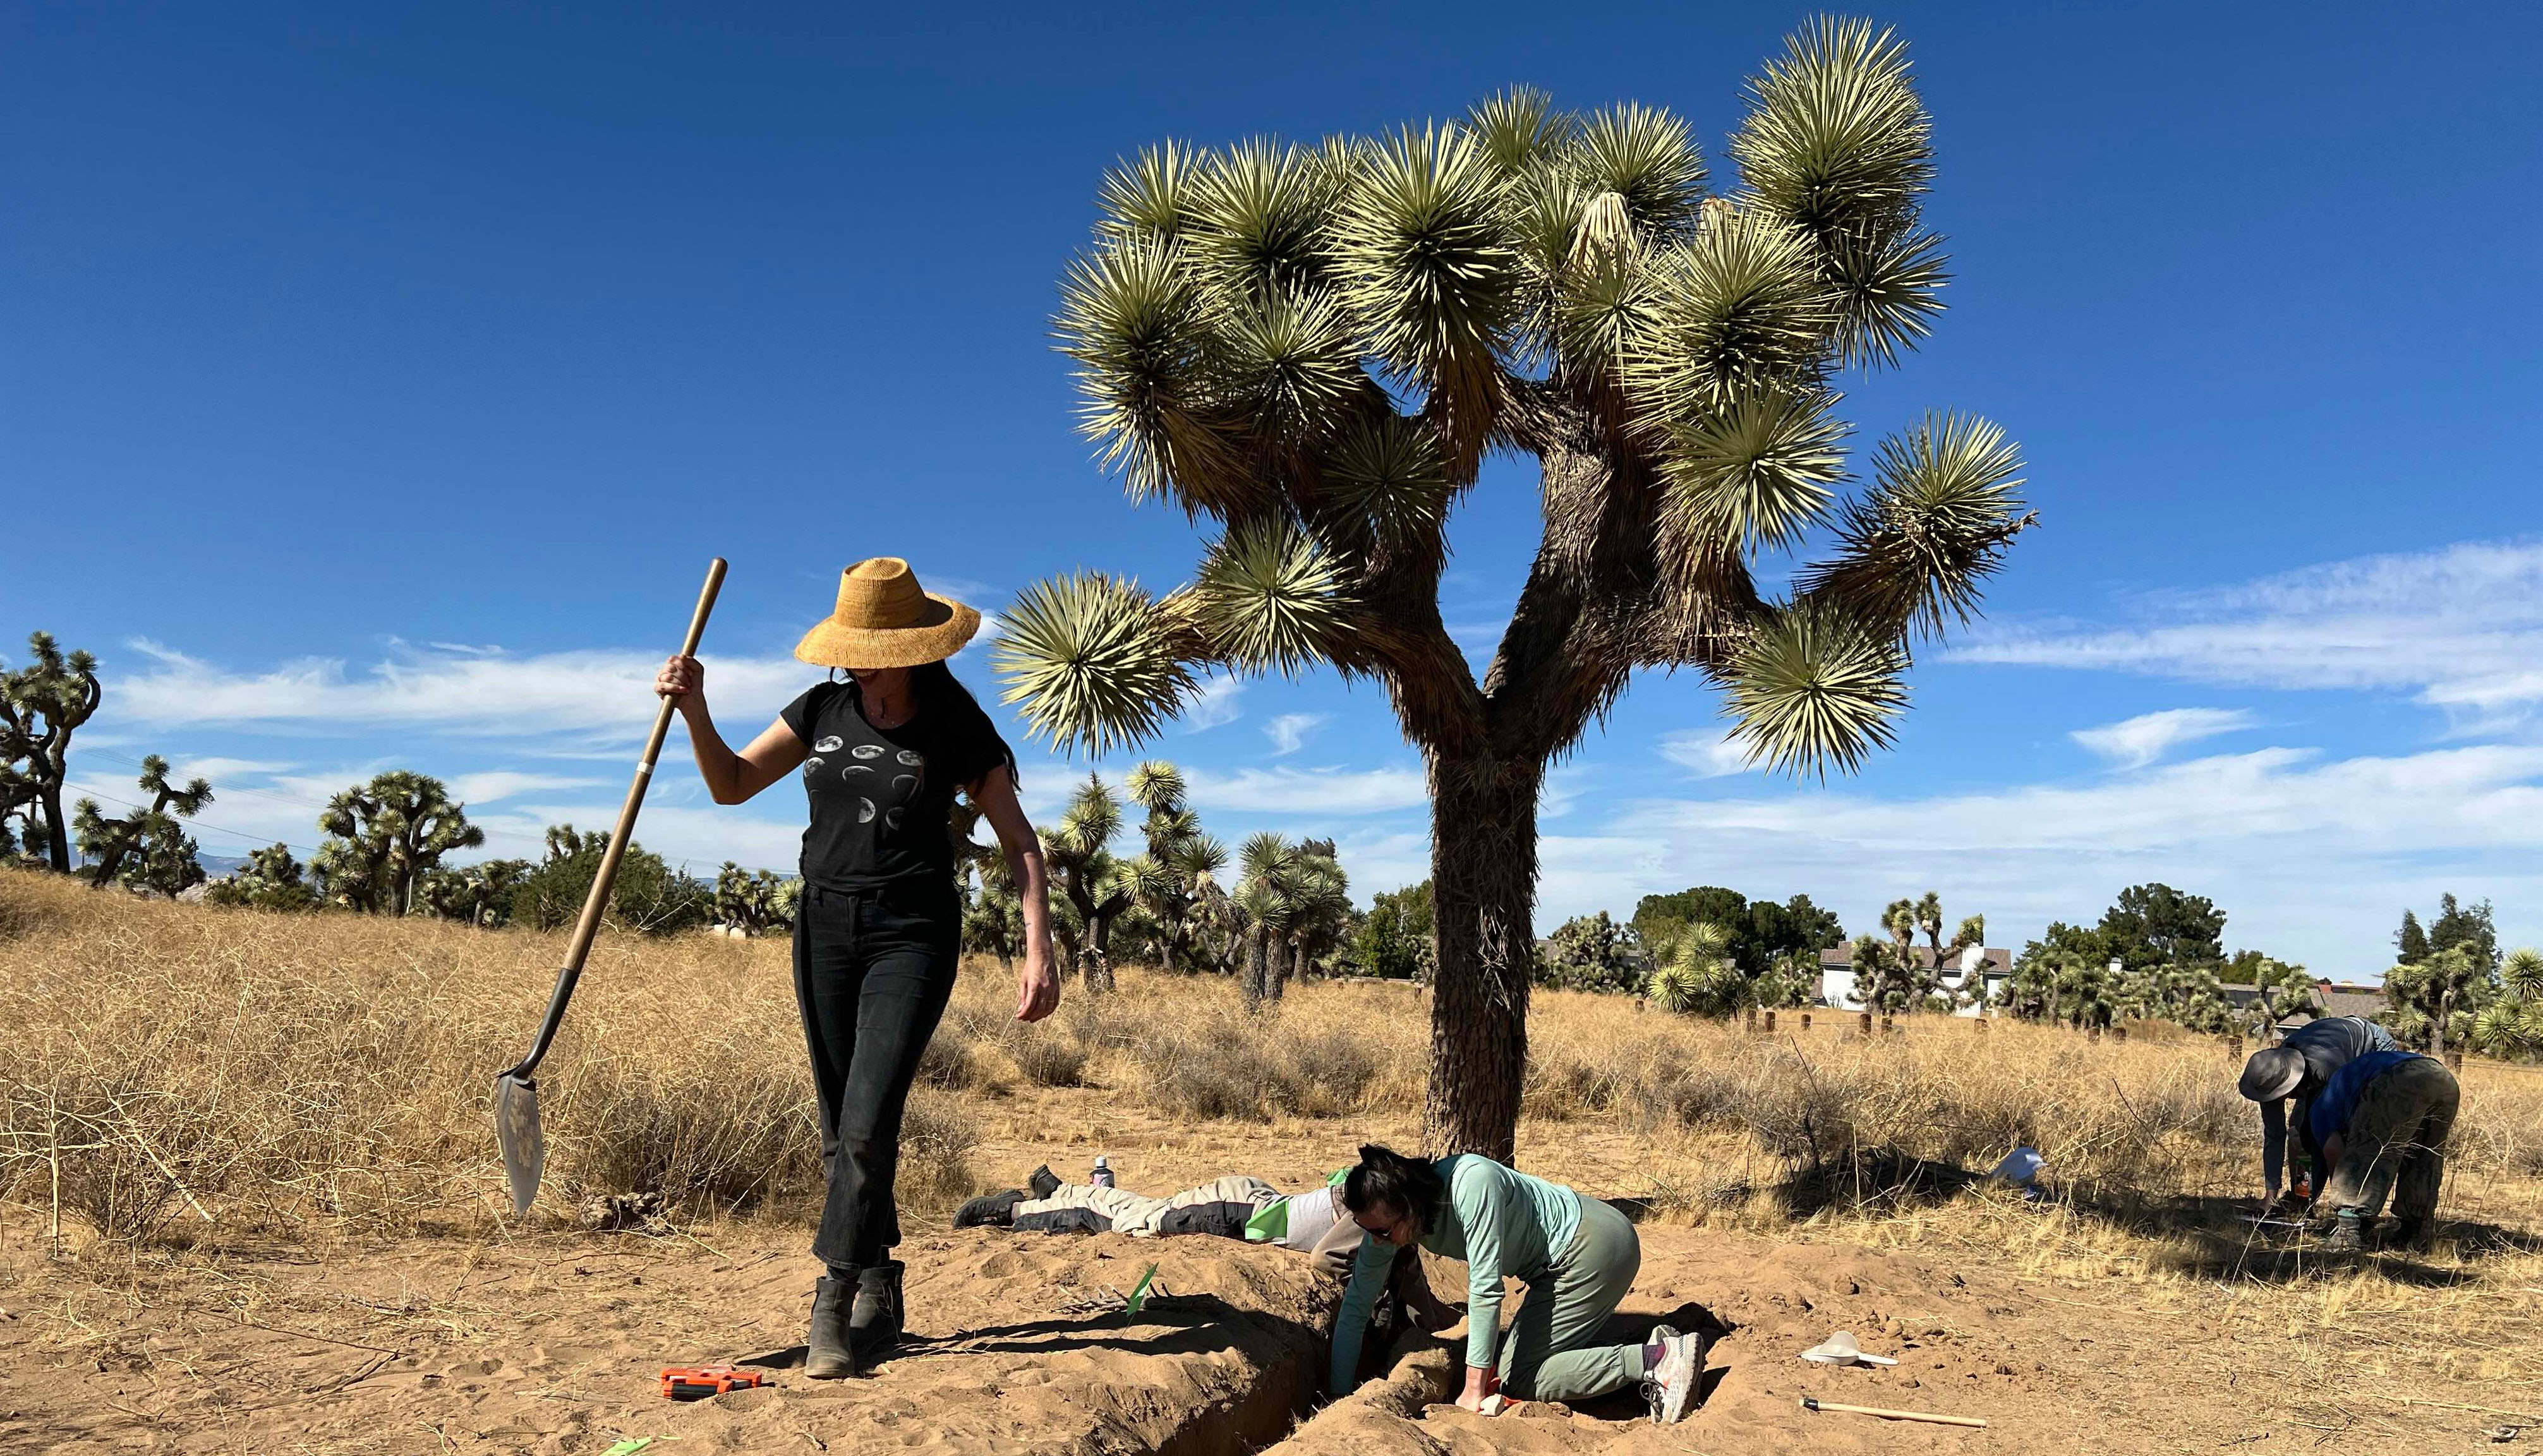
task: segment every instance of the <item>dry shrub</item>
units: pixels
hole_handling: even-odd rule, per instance
[[[1004,1047],[1019,1072],[1030,1084],[1054,1088],[1071,1088],[1085,1085],[1090,1055],[1086,1047],[1076,1040],[1039,1025],[1017,1028],[1005,1036]]]
[[[917,1081],[926,1086],[949,1091],[963,1091],[979,1086],[983,1080],[982,1071],[968,1036],[963,1029],[950,1025],[940,1025],[922,1053],[917,1072]]]
[[[503,1201],[489,1110],[492,1075],[520,1054],[545,1005],[562,938],[345,915],[284,916],[103,895],[49,875],[0,871],[0,923],[12,927],[0,1006],[12,1058],[0,1075],[0,1194],[46,1213],[56,1200],[65,1220],[128,1241],[242,1228],[355,1227],[376,1232],[491,1220]],[[1760,1189],[1740,1205],[1753,1221],[1786,1178],[1871,1188],[1889,1170],[1947,1165],[1980,1172],[2017,1145],[2040,1148],[2054,1186],[2106,1195],[2250,1192],[2257,1180],[2258,1115],[2232,1093],[2236,1064],[2213,1039],[2088,1041],[2061,1029],[1907,1016],[1897,1036],[1857,1036],[1850,1020],[1773,1036],[1633,1009],[1621,998],[1540,991],[1531,1016],[1526,1114],[1641,1133],[1655,1179],[1681,1163],[1739,1168]],[[818,1190],[817,1123],[782,942],[602,938],[542,1081],[554,1195],[661,1194],[701,1211]],[[1247,1014],[1227,979],[1121,971],[1119,991],[1100,997],[1072,984],[1061,1016],[1029,1028],[1014,1023],[1012,978],[982,966],[963,974],[911,1105],[901,1188],[913,1210],[968,1193],[975,1131],[964,1110],[1011,1058],[1034,1084],[1066,1089],[1099,1078],[1179,1118],[1411,1116],[1421,1106],[1428,1057],[1428,999],[1399,984],[1305,983],[1264,1014]],[[2543,1072],[2476,1060],[2467,1068],[2453,1188],[2543,1173]],[[1733,1182],[1707,1173],[1670,1197],[1677,1207],[1718,1211]]]
[[[920,1087],[913,1090],[904,1113],[895,1190],[904,1212],[931,1218],[945,1213],[979,1189],[979,1182],[969,1162],[981,1139],[977,1123],[955,1097]]]
[[[1383,1050],[1342,1028],[1288,1025],[1275,1015],[1254,1015],[1222,1009],[1204,1019],[1172,1028],[1172,1035],[1151,1035],[1142,1049],[1142,1090],[1149,1104],[1164,1111],[1194,1117],[1263,1120],[1284,1115],[1323,1117],[1358,1111],[1387,1061]]]
[[[346,915],[285,916],[104,895],[52,876],[3,872],[0,895],[35,926],[11,944],[12,973],[0,982],[0,1023],[13,1029],[13,1061],[0,1086],[0,1192],[50,1211],[58,1152],[60,1211],[115,1238],[146,1238],[202,1223],[197,1204],[225,1228],[345,1224],[392,1230],[489,1215],[502,1183],[490,1118],[493,1076],[525,1048],[550,990],[562,937]],[[776,947],[702,937],[663,942],[605,937],[596,947],[564,1034],[539,1073],[553,1191],[571,1196],[660,1190],[700,1203],[746,1204],[779,1184],[816,1177],[817,1137],[799,1025]]]

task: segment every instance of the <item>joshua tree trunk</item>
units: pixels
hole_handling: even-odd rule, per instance
[[[1287,936],[1274,933],[1268,938],[1264,976],[1264,994],[1266,999],[1276,1002],[1282,998],[1294,959],[1294,947]]]
[[[57,873],[68,875],[73,868],[67,822],[61,808],[61,789],[62,775],[57,766],[54,774],[39,791],[39,799],[43,808],[47,838],[46,850],[51,867]]]
[[[1245,1005],[1250,1009],[1258,1009],[1265,998],[1269,934],[1268,928],[1258,923],[1246,932],[1240,978],[1240,990]]]
[[[1514,1131],[1526,1060],[1525,1025],[1531,977],[1533,897],[1536,879],[1536,810],[1542,768],[1537,760],[1431,759],[1429,777],[1433,807],[1434,937],[1437,968],[1432,1021],[1432,1071],[1425,1116],[1425,1147],[1435,1153],[1475,1152],[1508,1163],[1514,1154]]]

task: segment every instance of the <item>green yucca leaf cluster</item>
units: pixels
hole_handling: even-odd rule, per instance
[[[1717,191],[1699,142],[1681,117],[1638,103],[1576,114],[1523,87],[1486,99],[1463,117],[1304,144],[1262,137],[1215,150],[1168,141],[1126,161],[1102,182],[1095,243],[1064,274],[1054,332],[1079,375],[1082,428],[1135,498],[1164,498],[1220,528],[1192,585],[1157,599],[1115,577],[1078,574],[1027,591],[998,650],[1008,695],[1039,734],[1095,752],[1144,741],[1189,699],[1194,668],[1289,673],[1316,662],[1387,679],[1413,739],[1439,752],[1523,741],[1547,757],[1567,746],[1639,667],[1694,665],[1728,689],[1728,707],[1760,759],[1796,773],[1853,768],[1892,738],[1910,641],[1966,620],[2026,515],[2018,450],[1987,421],[1942,413],[1876,446],[1870,485],[1851,479],[1838,373],[1894,364],[1929,332],[1946,279],[1941,242],[1919,215],[1934,174],[1932,128],[1898,38],[1862,20],[1811,22],[1750,82],[1748,115],[1728,140],[1739,186]],[[1547,472],[1545,546],[1501,661],[1475,682],[1434,612],[1448,511],[1494,450],[1536,454]],[[1758,590],[1748,560],[1761,551],[1804,555],[1790,598]],[[1487,721],[1504,704],[1544,725],[1513,736]],[[1559,642],[1534,635],[1556,617],[1574,623]]]

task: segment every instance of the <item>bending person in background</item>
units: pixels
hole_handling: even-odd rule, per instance
[[[2313,1191],[2318,1195],[2332,1166],[2313,1133],[2310,1114],[2315,1100],[2348,1063],[2366,1053],[2398,1049],[2387,1030],[2355,1015],[2315,1020],[2287,1036],[2280,1045],[2256,1051],[2249,1059],[2237,1087],[2242,1096],[2260,1104],[2264,1138],[2265,1215],[2278,1210],[2285,1168],[2290,1099],[2293,1104],[2293,1122],[2314,1171]],[[2301,1206],[2302,1200],[2290,1197],[2290,1206]]]
[[[706,705],[704,668],[694,657],[671,657],[657,675],[656,692],[676,701],[714,802],[739,805],[800,767],[810,813],[800,862],[804,884],[795,922],[794,974],[819,1105],[826,1194],[812,1250],[828,1268],[815,1285],[805,1373],[815,1380],[846,1377],[886,1355],[902,1334],[901,1263],[889,1257],[900,1238],[894,1188],[903,1113],[921,1056],[949,1001],[958,972],[961,915],[952,810],[960,790],[993,826],[1021,890],[1027,937],[1016,1017],[1028,1023],[1050,1014],[1060,998],[1050,953],[1044,869],[1039,841],[1017,800],[1014,755],[980,706],[944,663],[979,627],[977,611],[923,591],[904,561],[878,557],[844,571],[833,614],[803,637],[798,659],[847,671],[847,679],[816,682],[737,754],[721,738]]]
[[[1335,1341],[1329,1387],[1337,1398],[1352,1385],[1361,1328],[1395,1264],[1420,1259],[1415,1247],[1470,1265],[1465,1377],[1457,1405],[1476,1412],[1496,1390],[1514,1398],[1571,1402],[1641,1385],[1656,1423],[1673,1423],[1681,1418],[1702,1380],[1705,1339],[1658,1325],[1646,1344],[1591,1344],[1639,1270],[1639,1238],[1631,1224],[1609,1204],[1476,1155],[1458,1154],[1432,1161],[1408,1158],[1369,1144],[1344,1182],[1344,1205],[1367,1238],[1352,1261]],[[1503,1276],[1516,1277],[1530,1291],[1506,1339],[1499,1326]]]
[[[2316,1198],[2330,1225],[2329,1249],[2351,1253],[2365,1248],[2389,1190],[2396,1221],[2389,1244],[2407,1248],[2424,1247],[2438,1200],[2443,1178],[2443,1149],[2459,1110],[2459,1081],[2436,1059],[2415,1052],[2380,1048],[2349,1061],[2314,1100],[2310,1111],[2311,1132],[2324,1149],[2329,1175]]]

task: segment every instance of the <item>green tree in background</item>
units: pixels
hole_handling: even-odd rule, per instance
[[[2529,1057],[2543,1050],[2543,951],[2525,947],[2506,954],[2502,968],[2503,995],[2481,1010],[2473,1022],[2472,1040],[2477,1049],[2499,1058]]]
[[[1430,884],[1426,880],[1397,890],[1377,893],[1358,931],[1355,959],[1367,974],[1384,978],[1428,982],[1434,969]]]
[[[50,634],[39,631],[29,635],[31,662],[0,676],[0,853],[22,844],[27,855],[43,859],[55,873],[69,874],[73,869],[70,840],[62,801],[67,775],[67,755],[72,734],[95,715],[103,699],[94,656],[83,650],[63,653]]]
[[[1807,894],[1795,894],[1782,904],[1762,898],[1752,902],[1735,890],[1709,884],[1666,895],[1646,895],[1638,901],[1633,920],[1634,931],[1654,953],[1669,945],[1684,926],[1699,922],[1721,926],[1730,938],[1730,957],[1751,978],[1765,974],[1778,959],[1796,951],[1817,952],[1839,946],[1845,938],[1836,916],[1814,905]]]
[[[2428,949],[2431,954],[2442,953],[2459,946],[2465,948],[2480,971],[2486,975],[2497,971],[2502,963],[2495,927],[2493,907],[2487,899],[2474,906],[2461,906],[2452,892],[2441,895],[2439,914],[2428,923],[2427,934]]]
[[[659,856],[631,841],[622,858],[602,923],[610,929],[667,936],[710,923],[714,906],[713,886],[673,869]],[[578,923],[607,849],[608,834],[577,831],[569,823],[545,830],[545,858],[520,879],[512,893],[510,919],[534,930],[553,931]]]
[[[1558,927],[1539,952],[1538,984],[1554,988],[1606,992],[1634,990],[1640,985],[1648,968],[1640,937],[1631,925],[1615,923],[1604,910],[1589,916],[1577,917]]]
[[[1191,948],[1194,907],[1217,892],[1216,877],[1228,864],[1226,847],[1201,831],[1196,814],[1188,806],[1185,778],[1172,762],[1151,759],[1134,767],[1126,783],[1129,799],[1147,811],[1141,827],[1146,853],[1127,870],[1134,900],[1155,921],[1158,961],[1168,974],[1194,968],[1187,964]]]
[[[120,882],[172,895],[204,880],[194,845],[176,820],[194,815],[214,798],[209,782],[199,777],[181,788],[168,780],[170,765],[163,756],[146,755],[137,784],[149,802],[117,818],[105,817],[95,800],[81,799],[75,807],[74,828],[80,853],[91,862],[84,871],[93,886]]]
[[[765,870],[747,871],[728,860],[721,866],[713,893],[715,922],[755,937],[792,929],[802,881]]]
[[[1281,999],[1287,982],[1311,966],[1319,953],[1338,947],[1350,922],[1348,882],[1331,841],[1291,841],[1268,830],[1247,837],[1239,851],[1240,877],[1232,897],[1244,923],[1241,991],[1251,1008]]]
[[[509,923],[514,892],[533,868],[528,860],[499,859],[456,868],[437,865],[419,880],[418,898],[432,916],[484,928],[497,928]]]
[[[328,836],[310,862],[329,901],[375,914],[404,915],[415,911],[418,883],[451,851],[482,846],[484,830],[468,822],[463,805],[452,802],[439,779],[407,771],[390,771],[336,795],[316,823]]]
[[[205,899],[216,905],[286,912],[301,912],[316,909],[319,902],[316,892],[303,879],[303,867],[295,860],[287,844],[277,844],[251,852],[241,870],[209,885]]]
[[[2227,916],[2206,897],[2185,893],[2158,881],[2123,888],[2100,925],[2109,953],[2133,970],[2158,965],[2218,965],[2225,960],[2221,940]]]
[[[2431,949],[2427,934],[2413,911],[2406,907],[2401,927],[2396,935],[2397,960],[2406,963],[2415,963],[2426,959]]]
[[[1145,740],[1194,699],[1198,668],[1291,674],[1318,662],[1382,682],[1429,776],[1437,975],[1425,1144],[1510,1157],[1525,1068],[1539,796],[1548,763],[1580,742],[1640,669],[1693,667],[1720,687],[1755,759],[1793,773],[1850,771],[1893,739],[1909,647],[1966,619],[2022,528],[2019,452],[1986,421],[1935,414],[1876,448],[1868,488],[1849,497],[1839,376],[1899,361],[1940,311],[1941,241],[1919,218],[1933,173],[1931,129],[1900,40],[1860,21],[1808,25],[1751,83],[1747,116],[1728,142],[1740,187],[1719,192],[1684,121],[1637,104],[1576,115],[1525,89],[1493,98],[1464,117],[1300,148],[1265,138],[1210,152],[1168,142],[1106,179],[1094,247],[1067,271],[1057,331],[1078,371],[1086,430],[1137,499],[1162,499],[1216,529],[1190,585],[1158,597],[1125,579],[1086,573],[1031,586],[1012,607],[995,652],[1008,694],[1038,736],[1095,752]],[[1451,507],[1496,449],[1535,460],[1543,538],[1501,644],[1479,680],[1437,603]],[[1765,589],[1751,564],[1806,554],[1789,595]]]
[[[1108,847],[1123,822],[1120,802],[1099,777],[1090,773],[1087,782],[1078,788],[1057,825],[1040,831],[1061,911],[1054,918],[1054,933],[1089,991],[1111,991],[1115,980],[1109,957],[1109,939],[1115,921],[1134,904],[1135,887],[1121,873],[1122,866]]]

